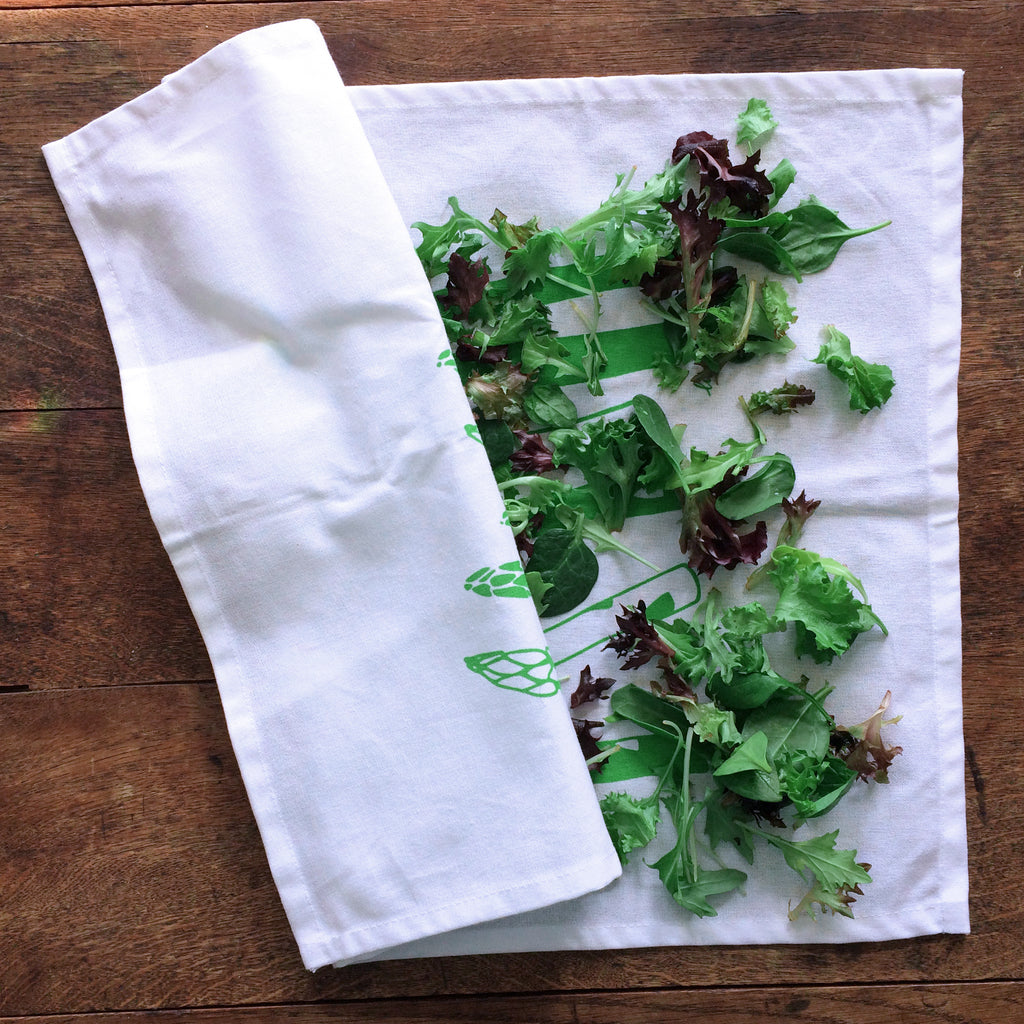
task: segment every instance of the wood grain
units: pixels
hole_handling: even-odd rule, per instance
[[[121,410],[47,410],[0,414],[0,640],[4,657],[0,689],[86,686],[211,678],[211,670],[200,636],[147,509],[131,456]]]
[[[219,1009],[161,1013],[102,1013],[88,1017],[91,1024],[162,1024],[173,1019],[181,1024],[318,1024],[328,1021],[338,1024],[585,1024],[677,1024],[693,1013],[702,1024],[760,1024],[777,1021],[838,1024],[876,1024],[880,1021],[904,1024],[972,1024],[999,1020],[1014,1021],[1024,990],[1023,984],[1006,982],[982,984],[884,986],[759,987],[694,991],[662,990],[638,994],[632,991],[471,999],[391,1000],[384,1002],[319,1004],[302,1006]],[[33,1024],[78,1024],[80,1016],[48,1016],[31,1018]],[[0,1024],[15,1024],[28,1018],[0,1018]]]
[[[730,0],[544,3],[527,0],[485,6],[463,0],[344,0],[332,3],[91,5],[93,0],[0,0],[0,742],[0,1014],[50,1021],[132,1024],[162,1008],[191,1024],[241,1021],[588,1021],[767,1020],[1012,1022],[1018,1018],[1024,965],[1022,776],[1018,752],[1024,740],[1024,651],[1020,624],[1024,483],[1018,467],[1024,428],[1019,409],[1024,328],[1024,206],[1016,164],[1024,128],[1022,4],[977,0],[961,3]],[[302,970],[248,808],[201,639],[146,510],[130,456],[114,357],[87,269],[43,164],[38,147],[156,84],[160,77],[240,30],[300,15],[317,19],[345,79],[352,84],[518,76],[916,66],[965,68],[965,162],[963,332],[960,416],[965,718],[973,935],[855,946],[623,950],[406,961],[309,974]],[[893,287],[914,287],[914,268],[899,268]]]

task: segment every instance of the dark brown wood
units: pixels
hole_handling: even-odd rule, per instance
[[[677,1024],[693,1013],[704,1024],[763,1024],[777,1021],[840,1024],[877,1024],[881,1021],[905,1024],[967,1024],[1016,1019],[1024,986],[1017,982],[948,985],[850,986],[739,988],[708,990],[657,990],[639,995],[631,991],[467,999],[396,1000],[280,1007],[216,1009],[161,1013],[103,1013],[88,1017],[90,1024],[161,1024],[172,1019],[183,1024],[320,1024],[329,1020],[333,1024],[581,1024]],[[72,1015],[31,1017],[32,1024],[75,1024],[83,1018]],[[0,1018],[0,1024],[28,1024],[28,1018]]]
[[[1019,468],[1024,432],[1018,396],[1024,328],[1024,212],[1016,164],[1024,131],[1022,3],[802,0],[783,5],[744,0],[543,3],[537,0],[488,5],[459,0],[345,0],[335,3],[154,4],[124,7],[0,0],[0,847],[0,1013],[66,1021],[132,1022],[147,1010],[183,1008],[185,1020],[512,1021],[675,1021],[690,1013],[702,1020],[1013,1021],[1024,975],[1023,805],[1024,659],[1020,615],[1024,486]],[[965,698],[973,934],[877,945],[639,950],[417,960],[306,973],[298,961],[239,778],[203,645],[143,502],[124,427],[116,366],[91,281],[42,161],[38,147],[157,83],[161,76],[240,30],[298,15],[316,17],[349,83],[513,76],[901,66],[965,68],[964,324],[960,416]],[[914,287],[914,268],[899,268],[906,287]]]
[[[4,658],[0,687],[68,687],[211,678],[209,661],[177,580],[147,511],[131,455],[121,410],[51,410],[0,414],[0,508],[5,509],[0,564],[0,636]]]

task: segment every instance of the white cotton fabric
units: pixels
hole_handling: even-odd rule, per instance
[[[515,560],[517,552],[455,372],[439,357],[448,344],[428,283],[317,27],[301,20],[250,32],[227,42],[133,101],[45,148],[48,163],[97,285],[118,360],[132,449],[148,504],[208,647],[237,758],[288,918],[308,968],[364,957],[421,937],[536,908],[602,887],[621,873],[565,706],[558,696],[538,620],[528,596],[482,598],[465,590],[467,576]]]
[[[711,397],[685,383],[675,395],[657,391],[649,372],[610,380],[603,398],[594,400],[581,385],[570,390],[583,416],[617,407],[642,390],[657,396],[673,423],[687,423],[685,442],[713,452],[727,437],[750,437],[737,398],[794,379],[817,390],[816,405],[789,419],[767,417],[768,448],[790,454],[797,470],[797,488],[823,503],[804,531],[802,545],[847,563],[862,580],[890,635],[866,634],[832,667],[796,662],[792,671],[836,686],[828,706],[846,726],[867,719],[888,689],[893,693],[887,741],[902,746],[887,786],[857,785],[833,812],[804,826],[795,839],[840,829],[839,846],[855,847],[874,879],[854,906],[855,917],[788,920],[787,910],[807,889],[773,851],[761,848],[750,876],[744,893],[716,900],[718,917],[698,919],[676,907],[649,866],[663,847],[633,854],[622,878],[601,892],[509,920],[414,944],[394,955],[663,945],[872,941],[969,930],[961,686],[957,458],[957,383],[960,337],[960,234],[962,179],[962,73],[956,69],[656,76],[351,87],[348,92],[406,222],[443,223],[449,194],[484,221],[497,206],[516,224],[536,215],[542,226],[570,224],[610,194],[617,174],[636,166],[636,184],[662,169],[677,136],[695,129],[734,139],[737,115],[752,96],[766,99],[779,125],[763,152],[767,168],[787,156],[799,172],[782,209],[813,193],[852,227],[892,220],[889,228],[849,241],[829,270],[786,285],[800,317],[791,330],[795,352],[727,369]],[[897,386],[888,405],[865,416],[849,409],[843,386],[810,360],[818,353],[825,324],[836,324],[862,358],[891,365]],[[545,628],[555,661],[573,683],[584,663],[597,675],[643,683],[619,671],[613,655],[587,645],[616,629],[609,613],[597,610]],[[683,569],[636,588],[652,572],[624,557],[606,554],[591,604],[614,594],[622,604],[671,592],[679,607],[696,598],[696,587]],[[679,563],[677,514],[629,520],[622,539],[664,570]],[[610,327],[648,320],[633,298],[616,292],[603,298]],[[554,311],[555,324],[568,334],[582,333],[576,312],[563,302]],[[721,571],[713,585],[742,602],[764,594],[742,595]],[[653,779],[597,788],[649,793]],[[637,731],[617,725],[605,737]],[[770,541],[780,523],[769,518]]]

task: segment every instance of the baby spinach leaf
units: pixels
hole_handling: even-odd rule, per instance
[[[820,759],[825,757],[829,750],[830,728],[813,703],[793,695],[775,698],[749,714],[744,723],[742,733],[746,738],[761,731],[766,737],[768,754],[773,760],[783,752],[804,751]]]
[[[801,281],[801,273],[791,254],[777,239],[766,233],[756,230],[739,230],[726,233],[718,240],[718,248],[731,254],[758,262],[773,272],[787,274]]]
[[[502,420],[488,420],[482,419],[477,421],[480,437],[492,467],[501,465],[508,461],[516,447],[516,438],[508,424]]]
[[[553,385],[535,384],[523,399],[524,410],[539,429],[568,428],[575,426],[578,416],[576,407],[560,387]]]
[[[774,771],[774,766],[767,760],[767,737],[764,732],[758,731],[748,736],[713,773],[716,778],[751,771],[770,773]]]
[[[788,224],[769,233],[784,247],[797,271],[797,280],[803,274],[817,273],[827,268],[834,260],[843,244],[850,239],[876,231],[889,225],[892,221],[886,221],[868,228],[852,229],[839,218],[836,212],[823,205],[812,195],[788,212]]]
[[[749,710],[763,705],[780,691],[789,688],[789,682],[773,671],[762,672],[732,673],[728,680],[717,674],[709,679],[706,685],[707,693],[719,706],[736,711]]]
[[[729,519],[742,520],[757,515],[778,504],[790,495],[795,483],[795,470],[788,456],[776,452],[757,472],[733,485],[716,499],[717,510]]]
[[[673,472],[666,472],[663,468],[656,481],[658,489],[671,490],[680,485],[680,478],[685,471],[686,461],[680,446],[681,429],[678,435],[669,424],[666,414],[658,402],[647,395],[637,393],[631,402],[637,421]],[[644,475],[643,481],[648,490],[656,486],[649,469]]]
[[[641,726],[654,734],[675,739],[679,734],[679,730],[689,730],[690,724],[687,716],[681,708],[634,684],[628,684],[612,692],[610,700],[611,715],[607,716],[608,721],[627,720]],[[693,742],[690,758],[691,767],[694,772],[708,771],[710,767],[710,748],[701,743]]]
[[[535,541],[532,555],[526,565],[526,574],[535,573],[548,588],[544,594],[545,616],[561,615],[578,605],[588,596],[597,580],[599,570],[596,556],[574,531],[562,529],[551,529],[540,534]]]

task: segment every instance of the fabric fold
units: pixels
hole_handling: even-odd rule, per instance
[[[446,334],[408,234],[316,25],[301,19],[247,32],[219,46],[140,97],[43,149],[94,278],[117,355],[132,449],[147,502],[208,647],[235,752],[281,897],[307,968],[365,958],[398,944],[541,907],[601,888],[620,874],[532,602],[515,565],[517,551],[456,371],[448,364]],[[483,601],[465,582],[483,572],[510,576],[508,585]]]

